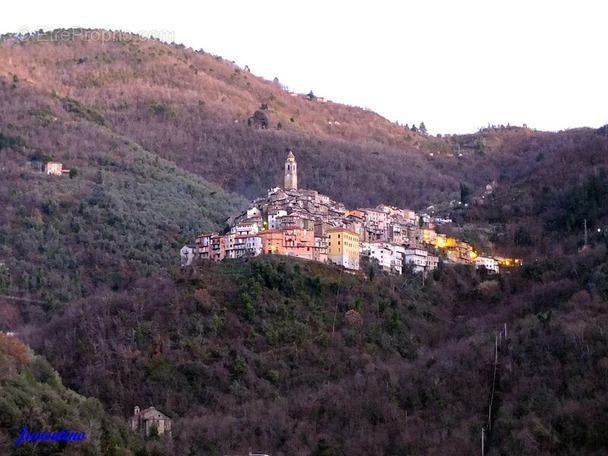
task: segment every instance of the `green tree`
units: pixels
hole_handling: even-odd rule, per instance
[[[3,263],[0,262],[0,291],[5,292],[8,290],[11,282],[11,278],[10,271],[7,265]]]
[[[157,440],[160,438],[157,426],[156,425],[152,425],[150,428],[148,436],[148,439],[153,440]]]
[[[263,129],[268,128],[269,123],[267,115],[261,110],[258,110],[254,112],[253,116],[248,119],[248,125]]]
[[[336,456],[337,454],[336,449],[332,446],[324,439],[320,439],[318,442],[317,447],[313,453],[312,456]]]
[[[520,225],[517,229],[514,235],[514,241],[515,245],[520,246],[532,246],[533,242],[531,234],[526,226]]]
[[[470,201],[470,189],[466,184],[462,183],[460,185],[460,200],[463,205],[469,203]]]
[[[439,258],[437,267],[433,272],[433,277],[435,281],[440,280],[443,276],[445,272],[445,263],[443,259]]]

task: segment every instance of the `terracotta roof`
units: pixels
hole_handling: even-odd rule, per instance
[[[335,228],[328,229],[327,232],[339,232],[337,231],[344,232],[348,232],[348,233],[356,235],[358,238],[359,236],[359,234],[353,231],[343,227],[333,227]]]
[[[145,420],[146,419],[152,418],[151,414],[152,415],[157,415],[153,418],[162,419],[168,419],[168,417],[164,414],[153,407],[149,407],[149,408],[142,410],[137,414],[135,414],[131,417],[134,418],[139,416],[143,416]]]
[[[197,238],[204,237],[209,237],[220,234],[218,233],[205,233],[198,235]]]

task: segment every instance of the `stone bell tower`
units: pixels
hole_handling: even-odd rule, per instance
[[[285,163],[284,189],[285,190],[297,190],[298,186],[297,179],[297,165],[295,157],[293,153],[290,150]]]

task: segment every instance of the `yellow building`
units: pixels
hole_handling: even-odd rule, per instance
[[[328,259],[332,262],[341,265],[348,269],[355,270],[359,270],[359,234],[342,227],[335,227],[327,231],[328,239],[328,247],[327,245]]]

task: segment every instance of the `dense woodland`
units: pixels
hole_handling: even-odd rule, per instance
[[[74,40],[51,41],[47,35],[23,41],[8,37],[0,42],[0,61],[4,61],[0,74],[5,80],[5,98],[10,97],[13,108],[21,111],[22,121],[59,122],[56,128],[65,128],[65,118],[78,119],[136,143],[146,150],[231,191],[237,192],[251,199],[280,184],[286,148],[293,149],[298,159],[301,186],[316,189],[352,206],[386,203],[414,209],[460,200],[462,184],[470,189],[471,196],[481,195],[486,185],[494,181],[506,188],[538,173],[552,185],[557,177],[569,172],[568,179],[578,179],[581,171],[599,163],[586,163],[572,176],[572,159],[590,153],[601,162],[598,139],[592,144],[593,131],[585,129],[552,134],[512,126],[491,126],[474,135],[434,137],[392,123],[369,111],[330,102],[321,103],[311,96],[293,96],[279,83],[264,80],[224,59],[207,53],[151,40],[136,40],[103,42],[87,40],[85,32],[74,30]],[[48,154],[61,152],[44,131],[37,131],[36,146]],[[32,106],[19,106],[19,92],[32,92]],[[267,124],[248,121],[258,113],[266,119]],[[361,192],[361,183],[374,182]],[[57,101],[49,106],[48,94]]]
[[[481,249],[490,252],[502,252],[508,256],[521,257],[532,261],[541,256],[563,253],[572,254],[583,246],[585,220],[587,221],[588,239],[603,240],[607,233],[608,223],[608,138],[599,130],[582,129],[544,135],[540,139],[532,136],[512,134],[508,140],[501,140],[504,130],[498,129],[473,136],[500,141],[500,153],[519,161],[519,168],[507,183],[499,179],[497,189],[482,200],[469,198],[470,208],[451,211],[452,218],[457,222],[455,227],[449,228],[458,236],[467,238]],[[501,165],[504,174],[510,172],[507,159]],[[470,138],[462,137],[458,139],[466,144],[472,142]]]
[[[57,373],[42,356],[36,355],[18,338],[0,334],[0,453],[4,455],[23,456],[37,455],[44,456],[63,454],[88,456],[99,455],[123,455],[147,452],[146,443],[142,437],[129,432],[123,420],[105,414],[101,403],[96,398],[86,398],[66,388]],[[85,432],[83,441],[30,441],[24,440],[15,445],[22,427],[27,427],[29,432],[55,432],[68,431]],[[147,444],[153,451],[155,442]]]
[[[606,451],[608,348],[605,336],[608,312],[600,293],[585,290],[606,267],[606,244],[597,244],[584,255],[550,260],[494,277],[467,267],[441,268],[423,284],[421,275],[387,276],[367,266],[367,278],[354,276],[324,265],[273,257],[200,265],[179,271],[173,280],[155,278],[141,279],[127,292],[106,291],[74,304],[69,315],[58,317],[44,327],[32,329],[27,340],[46,355],[76,391],[99,398],[112,413],[125,416],[134,404],[153,404],[177,420],[174,440],[166,443],[165,454],[239,454],[253,448],[275,454],[391,454],[469,455],[478,452],[481,428],[488,425],[488,406],[495,386],[486,454],[516,455],[539,454],[600,455]],[[495,338],[499,337],[497,375],[494,383]],[[507,324],[507,337],[500,333]]]
[[[265,81],[223,59],[204,52],[147,40],[101,42],[82,39],[82,31],[72,31],[77,39],[64,41],[0,38],[0,331],[14,330],[42,356],[34,356],[14,338],[0,338],[0,443],[13,454],[32,454],[32,447],[6,447],[18,430],[17,422],[33,420],[42,427],[83,422],[85,416],[103,430],[81,454],[218,455],[262,451],[275,455],[468,455],[478,453],[482,427],[487,428],[487,455],[601,455],[608,451],[608,356],[606,343],[608,284],[608,140],[605,127],[550,133],[509,126],[491,126],[471,135],[433,137],[390,122],[367,110],[319,101],[313,96],[292,96],[277,82]],[[456,222],[441,229],[472,243],[480,251],[524,258],[524,266],[492,277],[468,267],[445,265],[424,280],[418,275],[386,276],[371,263],[357,276],[324,265],[270,257],[178,268],[178,249],[202,231],[223,230],[227,218],[239,212],[248,200],[279,184],[287,147],[297,154],[301,185],[319,190],[351,206],[387,203],[419,210],[430,205]],[[140,441],[120,427],[135,405],[154,405],[174,419],[174,440]],[[59,161],[72,172],[63,176],[45,176],[40,170],[49,159]],[[43,355],[75,393],[67,391]],[[584,219],[588,226],[587,246],[584,242]],[[81,404],[93,404],[89,416]]]
[[[80,118],[134,141],[149,151],[232,191],[254,198],[280,183],[286,148],[292,149],[298,158],[301,186],[316,189],[352,206],[385,203],[416,209],[436,203],[458,200],[460,184],[464,183],[476,193],[494,180],[507,185],[554,160],[553,149],[535,151],[548,135],[525,128],[507,127],[487,130],[480,135],[438,138],[396,125],[369,111],[329,102],[321,103],[308,96],[292,96],[280,83],[266,81],[222,58],[203,52],[149,40],[136,40],[103,42],[87,40],[83,31],[74,30],[74,40],[52,40],[44,35],[22,41],[7,37],[0,45],[0,61],[6,62],[0,71],[13,93],[28,89],[43,94],[55,94],[71,118]],[[45,111],[48,101],[42,97],[33,112]],[[266,122],[248,122],[257,112]],[[54,147],[42,135],[42,148]],[[546,158],[545,164],[535,161],[541,152]],[[363,191],[359,191],[362,182],[374,182]],[[54,109],[50,116],[58,117]]]
[[[117,289],[137,278],[159,270],[169,270],[178,256],[179,248],[201,232],[222,229],[227,218],[239,210],[245,201],[153,154],[126,138],[65,111],[61,100],[48,94],[42,95],[32,88],[14,89],[5,81],[0,81],[0,148],[2,155],[0,198],[0,260],[4,265],[0,271],[0,294],[16,295],[44,303],[43,308],[27,308],[28,313],[48,312],[73,299],[91,294],[101,283]],[[42,173],[44,164],[51,159],[61,162],[72,171],[69,175],[49,176]],[[15,319],[5,314],[4,329],[11,329]]]

